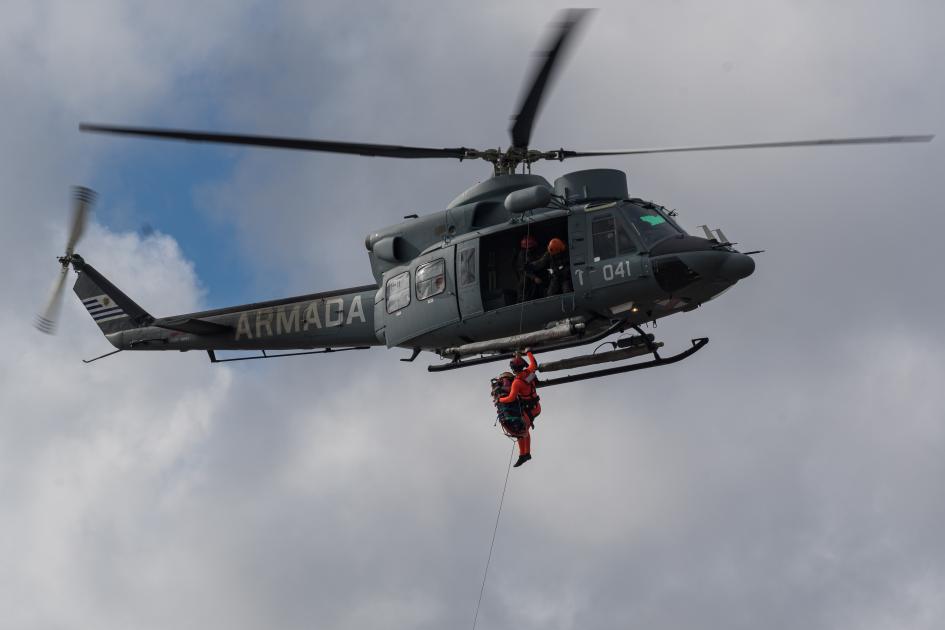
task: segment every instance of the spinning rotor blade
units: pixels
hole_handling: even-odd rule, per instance
[[[67,241],[65,252],[65,256],[68,257],[74,253],[74,248],[84,232],[85,228],[87,224],[89,211],[97,196],[93,190],[83,187],[78,186],[73,188],[73,204],[71,228]]]
[[[537,55],[545,58],[531,76],[530,87],[521,101],[518,114],[512,117],[513,123],[510,129],[513,148],[524,149],[528,147],[532,129],[546,87],[553,75],[558,58],[567,47],[572,34],[580,22],[592,10],[588,9],[571,9],[563,13],[562,20],[559,25],[559,32],[550,49]]]
[[[62,301],[68,270],[68,264],[61,267],[59,275],[53,284],[48,302],[46,307],[41,314],[37,316],[34,324],[36,328],[42,332],[50,335],[55,333],[58,316],[61,309]]]
[[[188,141],[240,145],[360,155],[365,156],[417,159],[422,158],[455,158],[460,160],[475,157],[476,151],[463,147],[451,148],[434,148],[362,143],[344,142],[325,140],[233,134],[180,130],[118,126],[83,123],[79,126],[80,131],[183,140]]]
[[[51,293],[45,309],[36,319],[35,325],[38,330],[47,334],[54,334],[61,307],[65,284],[70,262],[76,246],[84,231],[87,223],[90,208],[96,197],[96,193],[88,188],[80,187],[73,187],[73,205],[71,226],[67,240],[65,254],[60,260],[62,265],[58,276],[53,284]]]
[[[660,148],[604,151],[592,151],[586,152],[565,150],[548,152],[550,159],[565,159],[579,157],[646,154],[659,153],[704,151],[720,150],[787,147],[811,146],[904,143],[930,142],[935,135],[907,135],[905,136],[890,136],[810,140],[796,141],[741,144]]]

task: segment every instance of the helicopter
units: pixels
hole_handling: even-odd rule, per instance
[[[675,210],[629,195],[626,173],[611,168],[570,171],[553,182],[531,172],[535,162],[590,157],[785,147],[930,142],[933,135],[904,135],[604,151],[536,150],[530,146],[531,134],[545,94],[589,10],[570,9],[552,27],[544,51],[538,55],[509,130],[511,142],[507,149],[436,148],[82,123],[80,131],[142,137],[407,159],[484,160],[492,165],[492,176],[458,195],[445,209],[423,216],[409,215],[401,222],[369,233],[364,242],[375,282],[360,286],[166,317],[153,317],[75,252],[96,195],[89,188],[74,188],[72,223],[57,279],[47,306],[35,324],[44,333],[54,332],[69,267],[78,274],[73,290],[115,350],[84,362],[89,363],[126,350],[206,351],[212,363],[370,349],[379,346],[409,350],[412,362],[425,350],[440,358],[427,369],[435,373],[511,358],[525,347],[543,353],[597,344],[611,349],[541,363],[540,372],[569,371],[563,376],[539,381],[541,387],[673,364],[707,346],[708,337],[692,338],[690,346],[672,356],[660,356],[662,344],[640,327],[673,314],[689,312],[714,299],[754,272],[756,251],[740,252],[721,230],[702,226],[703,236],[689,234],[677,223]],[[561,246],[552,268],[535,269],[542,291],[529,286],[517,258],[525,245],[556,242]],[[258,351],[256,355],[220,358],[218,351]],[[543,273],[556,273],[565,281],[549,284]]]

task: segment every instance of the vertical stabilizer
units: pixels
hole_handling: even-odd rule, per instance
[[[79,255],[73,255],[72,264],[78,273],[78,278],[74,286],[74,292],[105,335],[148,325],[155,320],[152,316],[87,263]]]

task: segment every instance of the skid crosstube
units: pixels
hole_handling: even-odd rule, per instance
[[[576,340],[559,343],[546,346],[533,348],[535,353],[542,353],[568,349],[596,342],[614,333],[623,332],[628,326],[625,322],[617,321],[601,332],[588,337],[581,337]],[[429,365],[427,369],[431,372],[438,372],[485,364],[487,363],[510,359],[515,355],[511,352],[506,352],[493,355],[462,360],[456,359],[446,364]],[[632,327],[639,330],[637,326]],[[402,359],[406,361],[413,359]]]

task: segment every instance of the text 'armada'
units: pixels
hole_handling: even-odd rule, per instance
[[[265,308],[240,314],[237,325],[235,339],[250,339],[305,332],[313,328],[318,329],[349,325],[355,321],[366,323],[360,294],[355,295],[346,310],[344,299],[340,297],[312,301],[307,304],[301,303],[270,308]]]

